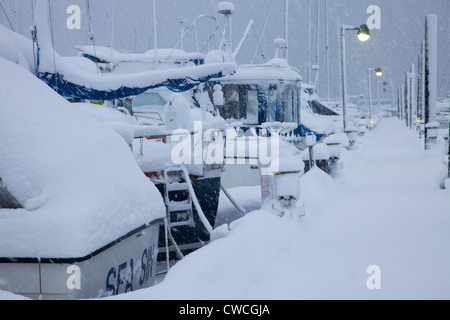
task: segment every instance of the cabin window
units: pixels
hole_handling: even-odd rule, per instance
[[[269,88],[268,97],[269,95],[268,104],[268,122],[276,122],[277,120],[276,116],[277,112],[277,88],[274,86],[273,86]]]
[[[224,98],[225,100],[225,105],[220,108],[220,112],[221,116],[225,119],[229,119],[240,120],[242,115],[243,111],[241,107],[240,98],[239,87],[234,85],[227,85],[223,87]]]
[[[220,110],[221,116],[225,119],[232,119],[243,122],[245,124],[258,124],[258,89],[256,85],[224,85],[223,89],[225,101],[225,105]],[[212,93],[210,90],[210,97]]]
[[[287,86],[285,91],[284,94],[284,122],[293,122],[294,120],[293,109],[294,103],[293,98],[294,100],[293,90],[292,86]]]
[[[166,105],[166,101],[159,94],[155,92],[150,92],[152,93],[145,93],[135,97],[133,102],[133,106],[134,108],[144,106],[164,106]]]
[[[258,124],[258,93],[257,88],[253,88],[247,91],[247,118],[245,122],[247,124]]]

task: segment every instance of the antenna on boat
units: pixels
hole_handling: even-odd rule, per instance
[[[286,59],[287,52],[287,48],[288,48],[286,40],[282,38],[276,38],[274,41],[274,45],[276,48],[275,58],[279,58]]]
[[[223,48],[226,44],[226,40],[225,39],[227,31],[227,26],[229,30],[229,37],[228,42],[229,50],[232,51],[232,21],[231,17],[234,12],[235,8],[234,3],[226,1],[227,2],[219,2],[217,6],[218,12],[220,14],[224,15],[227,20],[227,24],[224,29],[223,31],[222,40],[219,48]]]

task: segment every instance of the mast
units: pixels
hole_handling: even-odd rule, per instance
[[[311,0],[308,0],[308,81],[310,84],[312,79],[311,72],[311,17]]]
[[[114,29],[115,11],[115,6],[116,0],[113,0],[112,13],[111,31],[110,41],[110,60],[112,60],[113,51],[114,35]]]
[[[329,26],[328,21],[329,17],[328,6],[328,0],[325,0],[325,19],[326,39],[326,77],[327,97],[327,98],[329,102],[331,98],[330,95],[331,89],[330,84],[331,86],[330,79],[330,71],[329,50]]]
[[[342,92],[343,92],[342,87],[342,83],[343,82],[339,81],[339,76],[342,72],[342,67],[340,63],[338,63],[338,82],[337,80],[338,86],[338,95],[341,101],[343,99]],[[337,30],[338,50],[339,52],[343,51],[341,49],[342,44],[341,43],[340,36],[341,38],[340,24],[339,17],[337,17]]]
[[[157,37],[157,30],[156,15],[157,17],[156,10],[156,0],[153,0],[153,18],[154,40],[154,50],[155,66],[157,70],[158,68],[158,54]]]
[[[320,60],[320,0],[317,0],[317,12],[316,33],[316,65],[315,86],[315,90],[318,95],[319,89],[319,78],[320,66],[319,68]]]
[[[289,56],[289,39],[288,41],[289,35],[289,0],[285,0],[285,15],[284,28],[285,26],[284,36],[286,43],[286,59],[288,62]]]

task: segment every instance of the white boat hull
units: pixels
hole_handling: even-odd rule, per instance
[[[64,259],[22,259],[0,258],[0,290],[8,291],[34,299],[84,299],[101,298],[146,288],[154,285],[155,281],[159,230],[161,221],[157,220],[150,225],[138,229],[84,258]]]

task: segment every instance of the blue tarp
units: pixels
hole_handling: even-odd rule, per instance
[[[161,87],[165,87],[174,92],[182,92],[190,90],[199,84],[206,82],[213,78],[219,78],[223,76],[222,72],[210,75],[197,79],[188,78],[168,79],[161,83],[155,85],[144,87],[121,87],[114,90],[102,91],[73,83],[65,80],[63,75],[56,73],[40,72],[37,76],[59,94],[65,97],[70,98],[92,100],[98,101],[105,100],[110,100],[139,95],[148,90]]]
[[[316,137],[316,141],[320,141],[322,138],[326,136],[325,134],[321,134],[311,130],[302,124],[300,127],[301,129],[301,136],[304,137],[308,135],[314,134]]]

